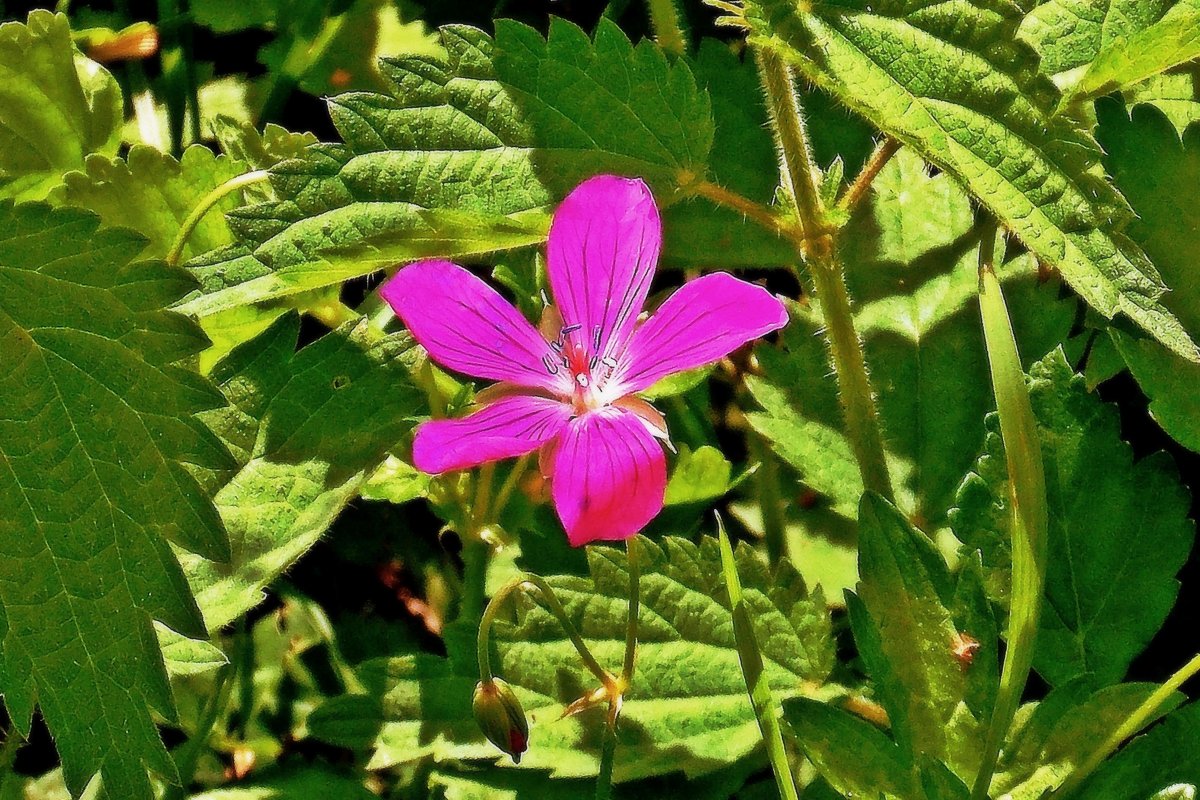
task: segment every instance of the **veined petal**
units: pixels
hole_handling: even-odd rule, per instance
[[[567,329],[579,326],[574,334],[592,356],[603,358],[620,354],[627,343],[650,289],[661,245],[661,224],[658,209],[647,186],[641,180],[602,175],[588,179],[571,192],[555,212],[548,239],[548,278],[553,295]]]
[[[423,261],[403,268],[381,288],[380,293],[391,305],[418,343],[425,347],[433,360],[452,370],[476,377],[505,381],[528,387],[538,387],[557,393],[570,393],[571,385],[558,356],[532,325],[501,295],[467,270],[445,261]]]
[[[580,546],[594,541],[627,539],[641,530],[663,507],[666,483],[665,457],[662,448],[639,417],[623,408],[605,407],[571,419],[555,445],[553,458],[552,499],[572,546]]]
[[[629,393],[643,390],[667,375],[701,366],[718,360],[745,343],[784,326],[788,320],[786,310],[781,301],[763,288],[738,279],[726,273],[713,273],[688,283],[678,290],[644,323],[637,329],[611,380],[615,391]]]
[[[473,467],[486,462],[523,455],[533,451],[562,432],[572,414],[572,407],[555,399],[529,395],[515,395],[499,399],[465,418],[450,420],[434,420],[422,424],[417,430],[413,446],[414,465],[424,472],[434,474]]]

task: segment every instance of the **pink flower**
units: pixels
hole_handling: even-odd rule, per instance
[[[493,289],[467,271],[446,261],[424,261],[401,269],[380,291],[432,359],[450,370],[500,382],[478,394],[483,408],[462,419],[428,421],[418,428],[413,447],[414,465],[429,474],[458,470],[539,450],[543,474],[550,479],[553,502],[572,545],[631,537],[662,509],[666,482],[665,455],[658,439],[668,438],[664,418],[637,394],[667,375],[717,361],[745,343],[783,326],[788,321],[783,303],[762,288],[718,272],[685,284],[643,323],[638,321],[651,285],[661,244],[661,224],[657,206],[643,181],[603,175],[585,181],[564,200],[554,215],[548,242],[548,278],[557,308],[548,308],[541,333]]]

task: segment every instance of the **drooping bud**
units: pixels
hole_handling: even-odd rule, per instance
[[[528,724],[523,707],[510,686],[501,679],[495,678],[487,681],[480,681],[475,688],[473,699],[473,709],[476,720],[486,738],[502,751],[509,755],[514,763],[518,763],[528,744]]]

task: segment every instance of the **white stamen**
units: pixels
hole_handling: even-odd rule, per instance
[[[546,293],[546,292],[543,288],[540,292],[540,296],[544,306],[549,306],[550,302]]]
[[[589,381],[588,376],[582,373],[580,373],[575,376],[577,382],[581,388],[587,388],[590,382]]]

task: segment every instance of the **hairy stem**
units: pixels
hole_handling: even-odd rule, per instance
[[[622,671],[615,691],[609,691],[609,706],[602,743],[601,757],[595,793],[596,800],[608,800],[612,795],[612,781],[615,765],[619,721],[625,694],[631,687],[635,668],[640,608],[640,562],[638,537],[634,536],[626,540],[629,583],[628,608],[625,648]]]
[[[776,563],[786,555],[786,516],[780,487],[779,468],[778,462],[767,443],[761,436],[752,433],[748,439],[752,456],[760,465],[754,477],[762,516],[763,534],[770,562]]]
[[[678,11],[674,0],[648,0],[648,7],[651,23],[657,42],[664,51],[675,56],[685,55],[687,46]]]
[[[803,232],[797,229],[791,222],[767,207],[745,197],[706,180],[699,180],[689,187],[694,194],[704,197],[716,204],[733,210],[754,221],[762,227],[790,240],[802,247],[804,242]]]
[[[1096,768],[1113,753],[1123,742],[1136,734],[1186,682],[1200,673],[1200,655],[1197,655],[1174,674],[1136,709],[1116,730],[1071,773],[1059,788],[1050,796],[1050,800],[1063,800],[1081,786]]]
[[[848,436],[866,488],[894,502],[894,494],[886,460],[879,420],[861,341],[856,329],[851,303],[843,273],[835,255],[834,232],[829,228],[817,184],[817,176],[809,146],[802,113],[788,67],[777,55],[761,49],[757,54],[760,71],[779,145],[784,178],[793,191],[800,222],[808,244],[801,254],[809,267],[826,326],[831,358],[840,389],[839,394]]]
[[[839,209],[847,215],[851,213],[864,196],[882,169],[900,149],[902,145],[898,140],[886,136],[877,146],[862,169],[839,200],[838,205]]]
[[[167,264],[178,265],[188,239],[207,213],[218,203],[228,195],[248,185],[265,180],[270,176],[266,170],[257,170],[231,178],[213,189],[201,199],[185,219],[166,257]]]
[[[986,800],[1004,741],[1018,707],[1031,669],[1044,587],[1048,519],[1044,470],[1036,425],[1011,323],[994,267],[997,228],[994,223],[985,227],[979,255],[980,305],[985,340],[1009,476],[1010,526],[1012,557],[1012,600],[1006,636],[1007,646],[998,693],[985,741],[984,758],[972,792],[972,800]]]

